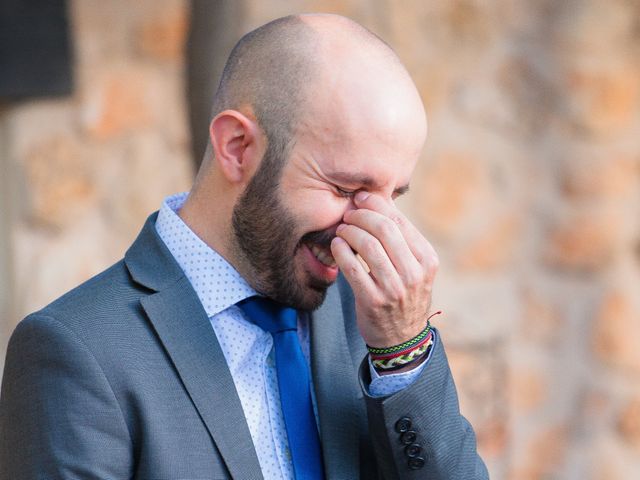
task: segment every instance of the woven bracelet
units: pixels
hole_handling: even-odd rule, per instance
[[[407,353],[400,355],[395,355],[389,358],[372,358],[371,361],[375,369],[385,371],[393,371],[407,366],[416,362],[429,353],[433,345],[433,336],[431,335],[417,346],[411,349]]]
[[[370,358],[377,360],[385,360],[404,355],[406,355],[410,352],[420,347],[428,342],[431,338],[433,334],[433,330],[430,330],[428,335],[418,343],[412,346],[394,353],[380,354],[376,354],[370,353]]]
[[[388,354],[395,353],[412,348],[423,340],[428,336],[431,329],[430,320],[433,316],[437,315],[442,313],[442,311],[437,311],[428,317],[427,322],[425,329],[420,332],[417,336],[401,344],[396,345],[391,347],[381,348],[372,347],[367,345],[368,352],[375,355],[383,355]]]

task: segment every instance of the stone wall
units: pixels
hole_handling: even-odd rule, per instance
[[[185,106],[183,45],[188,26],[188,4],[183,1],[137,2],[69,1],[75,60],[74,64],[75,88],[71,97],[15,102],[5,106],[0,118],[6,144],[1,147],[10,180],[12,221],[13,321],[38,308],[121,257],[149,213],[157,209],[164,195],[189,187],[192,174]]]
[[[237,23],[243,32],[273,18],[300,10],[342,13],[370,27],[394,46],[418,85],[430,116],[430,137],[410,193],[401,204],[437,248],[442,262],[433,305],[446,313],[435,320],[443,333],[461,398],[461,408],[477,430],[480,449],[495,480],[563,479],[620,480],[640,477],[640,296],[640,15],[638,0],[539,0],[415,0],[283,1],[241,0]],[[11,234],[13,299],[11,325],[23,314],[42,305],[121,256],[147,214],[156,208],[164,194],[187,188],[191,174],[183,86],[183,47],[190,5],[181,1],[106,2],[77,0],[72,2],[78,88],[71,98],[15,104],[0,111],[0,134],[8,141],[0,150],[9,159],[12,172]]]

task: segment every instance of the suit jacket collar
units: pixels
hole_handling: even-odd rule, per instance
[[[155,223],[159,212],[156,212],[149,216],[137,238],[125,254],[124,261],[134,281],[147,288],[154,291],[160,291],[174,283],[184,275],[168,249],[155,230]]]
[[[232,477],[247,479],[262,479],[260,467],[235,386],[216,336],[205,312],[195,292],[155,230],[157,212],[149,217],[139,236],[125,255],[125,263],[134,281],[151,290],[151,294],[141,299],[141,304],[158,336],[171,359],[187,391],[219,451]]]

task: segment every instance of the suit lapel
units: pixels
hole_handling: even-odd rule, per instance
[[[357,380],[357,371],[354,369],[348,344],[339,291],[336,284],[328,290],[326,300],[320,308],[312,314],[311,329],[311,352],[313,377],[319,416],[321,438],[326,476],[328,478],[359,478],[359,417],[358,398],[359,386]]]
[[[141,303],[180,377],[186,390],[216,445],[232,477],[246,479],[262,479],[261,470],[238,395],[221,348],[207,316],[194,290],[156,233],[154,213],[149,219],[142,232],[124,258],[134,280],[157,292],[142,298]]]

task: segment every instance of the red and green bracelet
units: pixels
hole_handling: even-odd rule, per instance
[[[443,312],[439,311],[433,314],[428,318],[426,327],[415,337],[403,343],[391,347],[379,348],[367,346],[374,368],[384,371],[390,371],[399,369],[415,362],[428,354],[433,345],[433,334],[431,330],[430,319],[434,316]]]

